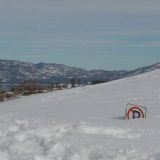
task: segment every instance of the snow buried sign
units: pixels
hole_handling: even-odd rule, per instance
[[[125,119],[133,119],[142,118],[146,118],[146,114],[147,110],[146,107],[138,105],[132,104],[127,104],[125,115]]]

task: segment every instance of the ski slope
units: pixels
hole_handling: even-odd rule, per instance
[[[0,160],[160,160],[160,75],[160,70],[156,70],[148,73],[124,79],[118,80],[103,84],[54,92],[45,94],[40,94],[13,100],[6,102],[0,104]],[[146,106],[148,110],[146,119],[124,120],[124,114],[126,105],[128,102]]]

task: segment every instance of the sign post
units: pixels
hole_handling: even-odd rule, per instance
[[[131,119],[142,118],[146,118],[147,107],[146,109],[146,107],[133,104],[128,103],[126,108],[125,115],[125,119]]]

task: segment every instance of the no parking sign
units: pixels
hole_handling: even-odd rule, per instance
[[[146,107],[138,105],[132,104],[127,104],[125,115],[125,118],[128,119],[144,118],[146,118],[146,114],[147,110]]]

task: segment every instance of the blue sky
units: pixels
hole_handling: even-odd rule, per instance
[[[160,12],[159,8],[160,4],[159,0],[100,0],[29,0],[0,0],[0,58],[5,59],[15,59],[25,61],[40,62],[59,63],[89,69],[104,69],[108,70],[123,69],[132,69],[158,62],[160,61]]]

